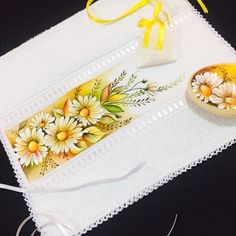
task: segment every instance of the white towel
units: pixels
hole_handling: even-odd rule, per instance
[[[195,107],[186,97],[186,86],[188,78],[198,69],[207,65],[225,62],[236,61],[235,52],[196,12],[185,0],[163,0],[169,9],[174,21],[169,30],[170,34],[178,34],[181,30],[182,36],[179,46],[179,59],[174,63],[151,68],[146,68],[139,71],[139,76],[153,80],[161,84],[169,82],[184,74],[184,79],[181,84],[157,97],[157,101],[145,110],[140,110],[141,115],[129,125],[121,129],[81,154],[79,158],[74,158],[42,178],[30,185],[27,180],[21,168],[16,156],[5,135],[6,130],[49,104],[77,85],[99,74],[112,67],[111,80],[117,73],[125,68],[129,74],[137,70],[137,37],[140,32],[136,25],[137,21],[142,17],[149,17],[152,11],[152,7],[148,6],[128,17],[114,24],[106,25],[98,25],[88,19],[84,10],[5,55],[0,60],[1,139],[16,173],[19,182],[22,187],[32,186],[49,188],[54,186],[61,187],[73,186],[101,178],[119,176],[132,168],[139,160],[146,159],[146,165],[136,173],[119,182],[94,186],[76,191],[66,193],[24,194],[38,228],[48,222],[48,218],[39,213],[44,213],[52,215],[61,222],[71,225],[79,234],[84,233],[106,220],[112,217],[120,211],[176,176],[198,164],[235,142],[235,120],[215,117]],[[119,14],[137,0],[100,0],[90,9],[98,16],[114,17]],[[53,224],[42,229],[42,235],[46,236],[59,235],[58,228]],[[68,236],[72,234],[68,229]]]

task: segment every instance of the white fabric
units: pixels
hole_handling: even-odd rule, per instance
[[[200,68],[210,64],[229,62],[236,62],[235,53],[194,11],[184,0],[174,1],[164,1],[174,16],[174,24],[169,29],[170,34],[178,34],[181,30],[182,36],[179,47],[179,58],[175,63],[139,70],[139,76],[153,80],[161,84],[171,81],[184,74],[184,81],[177,87],[159,95],[156,102],[143,110],[145,114],[129,125],[80,154],[80,158],[75,158],[39,180],[32,184],[33,187],[58,187],[78,185],[101,178],[111,178],[129,170],[145,157],[146,163],[140,171],[117,183],[110,183],[100,186],[93,186],[73,192],[61,193],[29,194],[25,195],[38,227],[47,224],[47,219],[36,212],[49,213],[67,225],[71,225],[78,233],[83,233],[113,216],[126,207],[144,196],[177,175],[208,158],[235,142],[236,132],[235,120],[216,117],[201,110],[191,103],[185,95],[187,79]],[[146,7],[135,14],[113,25],[103,26],[96,25],[87,19],[84,11],[79,13],[62,23],[9,53],[0,59],[0,77],[1,121],[1,139],[6,149],[21,186],[26,187],[28,183],[4,134],[5,129],[17,123],[37,109],[48,104],[68,90],[76,83],[80,83],[108,68],[102,62],[111,67],[118,61],[109,54],[101,60],[101,56],[128,43],[138,35],[139,30],[134,26],[139,18],[149,14],[150,7]],[[131,45],[115,51],[122,59],[122,63],[114,69],[110,75],[112,79],[116,73],[126,68],[129,74],[138,69],[135,51],[136,39]],[[121,10],[126,2],[130,3],[135,1],[131,0],[116,1],[102,0],[97,3],[96,11],[103,11],[110,16],[120,14],[114,11]],[[50,225],[42,230],[42,236],[59,235],[57,227]],[[101,69],[91,72],[97,62]],[[52,90],[56,92],[56,96],[51,92],[46,98],[43,94]],[[86,70],[83,75],[83,65],[89,63]],[[39,105],[33,102],[35,98],[40,101]],[[99,59],[92,63],[95,58]]]

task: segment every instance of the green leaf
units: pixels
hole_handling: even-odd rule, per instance
[[[125,86],[119,86],[115,88],[111,91],[115,93],[120,93],[121,91],[125,89]]]
[[[22,130],[24,127],[25,129],[25,127],[27,124],[28,120],[26,120],[20,123],[18,131]]]
[[[83,137],[88,141],[91,143],[95,143],[99,141],[104,136],[104,132],[103,132],[95,126],[92,126],[87,128],[83,131],[84,133]]]
[[[110,116],[106,115],[102,117],[99,121],[101,123],[106,125],[114,123],[116,120]]]
[[[116,105],[104,104],[103,107],[108,111],[112,113],[117,113],[124,112],[124,110],[120,107]]]

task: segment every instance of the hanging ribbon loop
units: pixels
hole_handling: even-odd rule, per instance
[[[90,13],[89,9],[90,5],[95,1],[93,0],[88,0],[86,7],[88,17],[93,21],[100,24],[104,24],[113,23],[122,19],[133,13],[154,1],[155,5],[153,17],[151,20],[146,19],[142,19],[137,23],[138,27],[147,27],[145,28],[144,37],[144,47],[148,48],[149,44],[149,39],[151,30],[154,25],[158,24],[159,26],[159,32],[157,38],[156,49],[161,50],[162,48],[163,43],[164,39],[165,23],[159,19],[159,15],[161,11],[163,11],[169,23],[171,22],[171,18],[168,12],[162,10],[162,3],[157,0],[141,0],[125,12],[116,18],[112,19],[100,19],[95,17]]]
[[[156,48],[158,50],[162,50],[165,32],[165,23],[161,20],[159,19],[159,15],[161,11],[163,11],[166,17],[169,24],[171,23],[171,18],[168,12],[163,10],[162,8],[162,4],[160,1],[156,0],[141,0],[129,9],[119,16],[113,19],[102,19],[94,17],[90,12],[89,9],[91,5],[95,0],[88,0],[86,5],[86,9],[88,17],[93,21],[100,24],[107,24],[116,22],[132,14],[138,10],[151,3],[152,2],[154,2],[156,6],[155,5],[153,17],[151,20],[147,19],[142,19],[137,23],[138,27],[146,27],[144,33],[144,40],[143,38],[145,48],[148,48],[149,44],[149,39],[151,30],[154,25],[158,24],[159,28],[157,37]],[[199,4],[203,10],[204,13],[208,13],[208,10],[202,0],[197,0]]]
[[[141,0],[138,2],[133,6],[129,9],[119,16],[113,19],[102,19],[94,17],[90,12],[89,9],[91,5],[95,0],[88,0],[86,5],[86,9],[88,17],[93,21],[100,24],[107,24],[116,22],[128,16],[129,15],[133,14],[135,12],[148,4],[154,0]]]

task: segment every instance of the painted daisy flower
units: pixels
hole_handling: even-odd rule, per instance
[[[218,105],[218,108],[223,109],[232,109],[236,110],[236,85],[232,83],[223,83],[225,84],[221,84],[218,88],[214,88],[213,91],[213,95],[210,96],[210,101],[213,103]]]
[[[43,113],[36,114],[32,120],[32,122],[30,124],[32,128],[41,129],[46,130],[44,129],[48,128],[49,124],[50,124],[56,119],[49,114],[50,113],[41,112]]]
[[[220,85],[223,81],[223,79],[218,76],[217,73],[207,72],[206,72],[203,74],[196,75],[194,80],[192,83],[192,87],[193,91],[199,99],[205,102],[205,103],[209,102],[209,98],[212,94],[212,90],[216,87]]]
[[[19,156],[20,164],[23,166],[35,165],[37,165],[42,162],[45,157],[47,156],[48,150],[46,146],[45,147],[44,134],[40,129],[38,130],[34,128],[31,131],[29,128],[25,128],[27,129],[21,131],[16,139],[16,142],[14,150]]]
[[[77,99],[73,100],[71,105],[69,109],[69,112],[70,116],[77,118],[83,125],[84,126],[86,126],[90,124],[96,124],[97,121],[103,116],[104,112],[103,108],[101,107],[100,103],[95,96],[89,96],[81,97],[83,96],[78,96]]]
[[[82,129],[73,118],[66,117],[60,117],[62,118],[57,118],[54,123],[50,124],[49,126],[46,130],[47,134],[45,137],[45,142],[48,147],[50,147],[51,151],[57,154],[66,153],[68,153],[71,149],[75,148],[75,144],[79,141],[78,140],[82,135]]]
[[[153,96],[154,96],[157,90],[157,85],[154,83],[148,82],[146,90],[148,94],[148,95]]]

